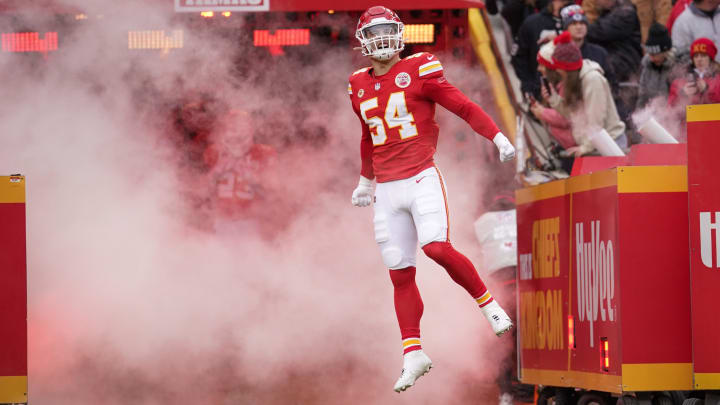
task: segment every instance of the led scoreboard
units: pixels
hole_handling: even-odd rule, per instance
[[[281,55],[289,51],[296,52],[317,52],[316,46],[343,46],[349,49],[357,45],[354,29],[362,10],[342,11],[329,9],[313,11],[271,11],[269,0],[168,0],[168,19],[164,26],[121,26],[109,38],[108,46],[133,52],[142,51],[155,51],[166,54],[185,51],[191,45],[214,46],[203,39],[215,32],[242,47],[246,46],[264,48],[272,55]],[[406,54],[424,51],[443,54],[443,59],[451,56],[458,60],[473,61],[474,56],[468,36],[468,9],[405,10],[401,9],[396,11],[405,24],[404,38],[406,45]],[[0,10],[0,27],[1,43],[0,54],[38,54],[50,59],[54,53],[62,52],[65,46],[75,46],[62,41],[84,24],[97,23],[97,19],[112,21],[113,15],[96,15],[80,10],[69,12],[65,10],[48,26],[40,26],[35,22],[23,21],[22,15],[14,15]],[[15,30],[14,26],[23,28]]]

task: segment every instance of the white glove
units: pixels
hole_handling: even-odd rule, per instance
[[[352,205],[360,207],[368,206],[372,203],[373,193],[372,180],[366,178],[362,176],[360,176],[359,184],[353,192],[352,195]]]
[[[499,157],[502,162],[507,162],[515,158],[515,148],[505,136],[500,132],[498,132],[493,139],[493,143],[494,142],[499,151]]]

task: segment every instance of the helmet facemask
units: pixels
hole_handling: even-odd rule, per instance
[[[377,60],[388,60],[396,54],[404,49],[403,34],[404,26],[401,22],[384,20],[380,22],[372,23],[366,25],[356,31],[356,38],[360,41],[361,45],[362,54]]]

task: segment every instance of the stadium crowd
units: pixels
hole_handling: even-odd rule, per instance
[[[505,0],[501,5],[492,0],[487,5],[489,13],[500,13],[512,37],[511,63],[518,79],[527,116],[549,135],[555,153],[562,159],[570,159],[570,164],[563,163],[563,168],[569,167],[574,157],[600,153],[591,141],[599,133],[606,133],[625,152],[630,145],[644,141],[637,131],[638,117],[633,118],[633,113],[652,107],[652,114],[683,122],[686,104],[720,103],[720,69],[717,45],[720,35],[720,0],[549,0]],[[685,133],[674,133],[676,138],[683,139]]]

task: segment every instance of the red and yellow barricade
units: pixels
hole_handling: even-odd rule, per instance
[[[0,323],[2,327],[0,335],[0,403],[28,403],[27,388],[27,304],[26,247],[25,186],[25,178],[21,176],[0,176]]]

